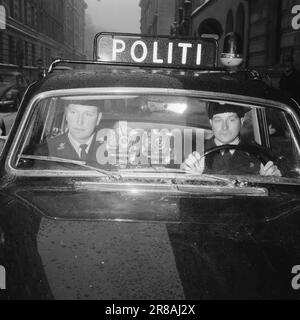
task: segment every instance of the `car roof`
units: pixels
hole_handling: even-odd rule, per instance
[[[289,104],[291,104],[291,100],[281,91],[269,86],[264,82],[251,77],[249,72],[229,72],[222,69],[197,71],[195,70],[161,69],[130,67],[106,67],[99,70],[70,70],[60,73],[53,72],[49,74],[43,79],[33,85],[30,91],[35,94],[53,90],[82,88],[111,87],[153,88],[182,89],[187,90],[206,91],[250,97],[269,100]]]

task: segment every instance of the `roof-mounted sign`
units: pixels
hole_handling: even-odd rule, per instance
[[[211,68],[216,66],[216,41],[213,39],[178,39],[162,36],[157,37],[131,34],[100,33],[96,35],[94,46],[94,60],[114,64],[165,67],[196,68]]]

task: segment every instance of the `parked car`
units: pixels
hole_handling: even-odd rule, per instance
[[[67,66],[56,66],[52,68],[52,72],[62,72],[72,70],[72,68]]]
[[[259,80],[251,72],[216,68],[211,42],[207,40],[179,40],[136,36],[100,34],[98,60],[86,62],[89,68],[79,69],[80,63],[75,61],[76,68],[62,73],[51,73],[28,89],[0,158],[0,263],[6,270],[6,288],[0,292],[3,299],[172,299],[299,299],[297,267],[300,262],[300,108],[294,101]],[[213,153],[236,148],[231,144],[204,151],[205,144],[212,136],[211,123],[207,112],[212,104],[221,107],[228,104],[237,110],[243,109],[243,127],[240,138],[248,142],[255,141],[256,148],[242,147],[245,157],[251,156],[250,169],[258,162],[264,164],[271,159],[281,171],[281,175],[263,176],[258,173],[214,172],[201,173],[183,170],[181,165],[193,150],[199,151],[202,161]],[[97,112],[97,128],[92,139],[97,147],[93,161],[83,160],[78,153],[66,156],[71,147],[71,117],[75,117],[78,124],[74,130],[79,134],[83,132],[81,115],[94,120],[92,112],[80,112],[90,107]],[[159,42],[169,55],[164,56],[164,51],[152,52]],[[192,47],[198,50],[191,58]]]
[[[20,72],[8,72],[2,73],[1,71],[0,76],[0,108],[7,106],[8,107],[13,108],[17,110],[20,104],[22,98],[28,85],[28,83]]]

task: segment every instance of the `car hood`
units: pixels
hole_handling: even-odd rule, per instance
[[[297,298],[297,292],[291,288],[291,268],[299,262],[299,197],[294,193],[273,193],[267,197],[211,197],[186,194],[175,195],[158,192],[117,192],[113,190],[75,190],[71,188],[56,190],[45,186],[41,188],[21,188],[11,193],[1,194],[2,221],[6,221],[2,226],[10,245],[5,251],[9,258],[8,268],[15,272],[14,279],[20,280],[11,280],[11,297],[27,296],[37,298],[78,299],[229,299]],[[16,266],[17,262],[25,267],[20,271]]]

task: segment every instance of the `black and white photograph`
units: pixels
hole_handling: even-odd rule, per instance
[[[107,301],[100,314],[108,319],[114,316],[129,318],[184,316],[201,318],[198,301],[300,300],[300,0],[0,0],[0,300],[88,300]]]

